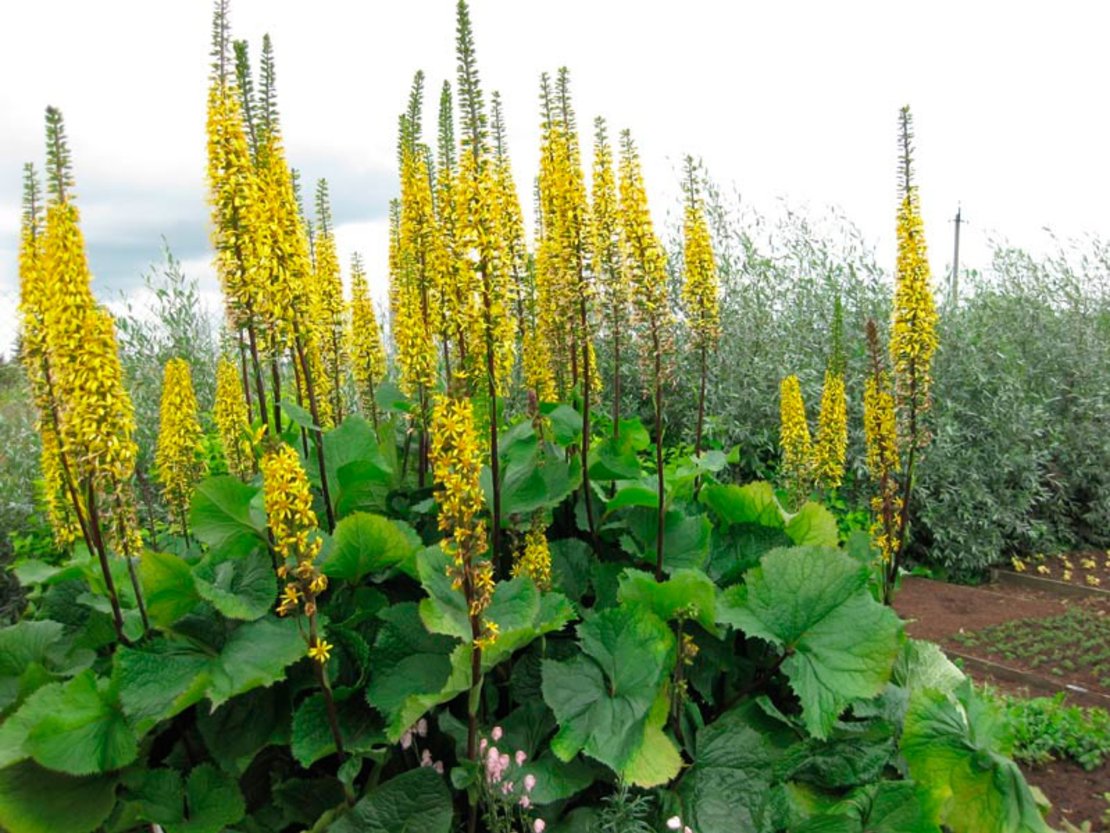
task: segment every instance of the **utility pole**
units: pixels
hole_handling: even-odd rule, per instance
[[[950,281],[950,301],[953,308],[958,304],[959,257],[960,235],[960,227],[962,223],[967,222],[962,220],[962,208],[958,202],[957,212],[953,222],[955,223],[954,244],[954,254],[952,270]]]

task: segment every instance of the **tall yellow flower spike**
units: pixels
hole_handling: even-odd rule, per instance
[[[869,474],[878,488],[870,502],[874,518],[871,529],[873,547],[877,549],[884,563],[889,565],[897,555],[900,545],[895,520],[903,508],[898,486],[898,473],[900,468],[894,398],[890,390],[889,378],[881,372],[866,379],[864,398],[864,424]]]
[[[75,493],[70,490],[70,477],[59,434],[60,404],[55,394],[46,341],[44,300],[46,289],[43,267],[44,245],[42,207],[38,181],[32,164],[25,165],[24,199],[19,256],[21,337],[20,354],[38,416],[38,428],[41,439],[40,462],[44,486],[42,498],[57,546],[67,548],[82,533],[74,506]]]
[[[782,380],[780,386],[780,443],[782,451],[782,469],[784,477],[795,499],[803,499],[808,493],[812,480],[812,445],[801,388],[797,376],[791,374]]]
[[[818,420],[818,428],[813,450],[814,456],[813,465],[815,478],[827,490],[838,488],[843,480],[847,447],[847,413],[845,383],[842,375],[831,370],[826,371]]]
[[[348,358],[344,333],[345,327],[343,290],[326,180],[320,179],[317,188],[317,234],[315,238],[315,261],[312,318],[317,334],[322,371],[327,381],[333,422],[337,424],[342,421],[344,410],[343,394]]]
[[[255,470],[255,463],[251,443],[251,427],[240,374],[234,363],[221,356],[217,366],[217,379],[214,412],[214,418],[220,437],[229,472],[242,480],[250,480]]]
[[[496,635],[490,624],[481,620],[482,614],[491,601],[493,589],[493,567],[487,553],[488,544],[485,523],[479,517],[485,503],[479,480],[483,461],[471,400],[440,396],[434,402],[431,429],[431,459],[437,488],[435,494],[439,506],[438,527],[447,535],[440,544],[444,552],[452,561],[449,571],[455,587],[464,590],[472,623],[480,623],[478,638],[490,639]]]
[[[352,259],[352,296],[350,307],[349,354],[361,411],[371,417],[373,423],[377,426],[378,412],[375,397],[376,388],[385,380],[387,364],[379,323],[375,313],[361,257],[356,252]]]
[[[684,212],[684,248],[685,278],[682,291],[682,298],[696,349],[712,349],[720,336],[719,303],[719,283],[708,223],[695,181],[695,169],[693,159],[687,156],[687,182],[688,197]]]
[[[928,443],[929,436],[920,423],[921,416],[928,411],[931,403],[931,364],[938,345],[937,327],[938,317],[930,282],[930,272],[917,186],[912,181],[911,166],[913,131],[909,107],[904,107],[900,112],[902,162],[900,187],[901,197],[897,220],[897,255],[893,319],[890,343],[890,352],[895,381],[900,428],[904,433],[907,447],[922,448]]]
[[[551,565],[551,555],[542,514],[538,513],[525,537],[524,546],[518,555],[513,567],[513,576],[528,576],[540,590],[549,590],[552,584]]]
[[[160,424],[155,461],[165,500],[171,512],[177,519],[183,534],[187,537],[187,521],[189,506],[196,483],[205,475],[207,467],[204,460],[203,433],[199,422],[197,405],[188,362],[180,357],[167,361],[164,371],[160,413]]]

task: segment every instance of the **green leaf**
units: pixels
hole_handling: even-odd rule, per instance
[[[836,519],[829,510],[820,504],[810,501],[805,503],[797,513],[787,517],[784,530],[796,546],[816,546],[836,548],[840,539]]]
[[[473,641],[466,598],[461,588],[455,588],[446,570],[450,561],[439,545],[434,545],[419,551],[417,558],[418,569],[421,583],[429,596],[420,602],[420,615],[428,631],[458,638],[467,643]]]
[[[488,671],[542,635],[562,629],[574,616],[574,610],[565,597],[557,593],[541,593],[529,578],[519,577],[507,582],[498,582],[489,606],[483,614],[484,619],[497,624],[499,632],[496,640],[482,652],[482,666],[484,671]]]
[[[618,442],[609,437],[597,444],[592,444],[589,457],[589,473],[592,480],[596,482],[619,480],[637,481],[642,474],[638,458],[630,437],[624,436]]]
[[[63,625],[57,622],[24,620],[0,630],[0,713],[35,688],[39,682],[49,679],[49,674],[45,667],[53,645],[62,638]]]
[[[714,526],[711,538],[711,552],[709,562],[706,569],[711,578],[723,585],[734,584],[741,580],[743,573],[756,566],[763,555],[776,548],[792,546],[792,542],[783,530],[749,523]]]
[[[357,512],[340,521],[335,528],[333,549],[323,566],[323,572],[330,577],[358,582],[368,575],[380,579],[390,570],[412,560],[421,546],[419,537],[413,529],[405,523],[369,513]]]
[[[327,713],[326,702],[322,693],[316,693],[305,699],[297,708],[293,718],[291,744],[291,753],[301,766],[307,769],[315,762],[335,752],[336,748]],[[334,691],[337,720],[345,751],[350,754],[368,751],[376,743],[385,744],[386,738],[381,729],[381,723],[359,697],[354,697],[352,689]]]
[[[190,514],[190,528],[200,541],[227,556],[244,555],[252,550],[265,544],[265,519],[252,514],[252,501],[259,492],[259,487],[248,485],[231,476],[213,476],[200,481],[194,493]]]
[[[450,833],[454,816],[450,793],[442,777],[429,767],[420,767],[405,772],[382,785],[361,800],[344,816],[327,828],[328,833]]]
[[[866,589],[867,569],[835,549],[811,547],[774,550],[763,557],[761,566],[746,573],[746,584],[732,586],[722,594],[719,620],[769,642],[786,653],[782,669],[801,702],[805,726],[815,737],[826,738],[834,722],[852,699],[875,697],[890,678],[892,666],[900,648],[901,624],[892,610],[877,603]]]
[[[551,555],[553,584],[557,587],[571,600],[577,603],[590,589],[590,575],[593,557],[588,545],[578,538],[551,540],[549,546]]]
[[[1005,755],[1007,744],[1004,717],[976,696],[969,682],[965,681],[951,695],[932,689],[920,689],[912,694],[904,728],[902,751],[913,779],[926,789],[941,809],[941,822],[958,833],[1046,833],[1049,829],[1041,816],[1034,797],[1016,764]]]
[[[928,688],[948,693],[954,691],[967,677],[953,664],[935,643],[910,639],[905,644],[893,668],[892,682],[911,691]]]
[[[202,598],[208,601],[221,613],[229,618],[251,621],[261,618],[273,608],[277,593],[277,580],[270,556],[260,548],[243,557],[220,559],[211,554],[194,569],[193,574],[197,591]]]
[[[324,434],[324,463],[329,485],[344,483],[343,487],[330,490],[333,506],[338,512],[341,500],[345,510],[355,509],[366,498],[372,499],[384,473],[392,477],[392,469],[381,453],[373,428],[362,416],[352,415],[344,420],[342,424]],[[307,468],[310,478],[316,483],[320,482],[319,468],[316,455],[309,455]],[[366,466],[347,467],[356,463],[370,464]],[[346,468],[347,476],[341,478],[341,473]],[[369,481],[362,478],[370,472]]]
[[[428,632],[424,626],[415,603],[407,602],[391,606],[379,613],[383,623],[375,642],[369,682],[366,693],[367,701],[386,717],[388,739],[395,743],[431,705],[443,702],[469,687],[469,667],[464,668],[461,675],[452,655],[458,641],[445,636]]]
[[[629,506],[640,506],[654,509],[658,507],[659,498],[657,489],[637,483],[633,483],[620,488],[610,501],[606,505],[606,512],[611,512],[617,509]]]
[[[754,701],[748,700],[697,732],[697,754],[694,764],[683,776],[677,787],[677,794],[682,803],[684,822],[699,833],[732,833],[738,830],[763,832],[773,830],[770,788],[774,780],[774,769],[796,737],[788,727],[764,713]]]
[[[194,644],[168,639],[153,639],[141,647],[122,647],[116,652],[114,672],[124,712],[141,731],[164,719],[169,718],[202,699],[210,681],[211,655],[203,653]]]
[[[696,621],[711,633],[716,633],[716,586],[701,570],[681,569],[673,571],[670,578],[663,582],[656,582],[653,576],[646,572],[628,569],[621,577],[618,598],[621,603],[643,605],[664,621],[670,621],[682,617]]]
[[[287,399],[283,399],[280,404],[282,411],[289,420],[299,427],[307,430],[311,432],[319,430],[319,426],[316,425],[309,410]]]
[[[336,516],[341,519],[357,511],[387,511],[387,500],[394,474],[384,460],[356,460],[337,468],[337,493],[334,501]]]
[[[211,668],[211,682],[206,693],[215,708],[230,698],[260,686],[268,686],[283,678],[285,668],[305,656],[305,644],[294,619],[281,619],[271,616],[239,626],[234,630]]]
[[[116,700],[108,691],[107,680],[100,685],[92,671],[86,671],[66,683],[61,693],[60,710],[42,718],[29,730],[24,747],[39,764],[50,769],[78,776],[107,772],[121,768],[135,759],[138,753],[137,740]]]
[[[597,614],[577,627],[582,653],[563,663],[545,659],[542,666],[544,699],[555,715],[561,729],[551,743],[552,750],[562,761],[569,761],[579,750],[605,764],[621,775],[641,775],[639,771],[628,772],[644,744],[649,712],[660,692],[673,660],[674,638],[666,624],[649,611],[639,608],[611,608]],[[648,741],[657,753],[663,749],[655,737]]]
[[[725,525],[738,524],[754,524],[774,529],[782,529],[785,525],[784,513],[775,496],[772,485],[764,481],[757,481],[743,486],[729,485],[709,485],[701,491],[701,500],[714,511]]]
[[[679,509],[666,512],[664,531],[664,551],[663,570],[668,573],[684,568],[703,569],[709,556],[711,525],[706,515],[685,516]],[[652,564],[656,561],[657,521],[657,512],[646,508],[638,507],[631,510],[628,524],[642,550],[631,553]]]
[[[172,769],[156,769],[146,772],[141,783],[134,792],[143,818],[162,826],[166,833],[217,833],[242,819],[246,811],[244,798],[235,779],[206,763],[193,768],[183,786],[180,774]]]
[[[236,776],[245,771],[260,750],[272,743],[288,743],[290,735],[290,711],[287,694],[280,685],[267,688],[259,688],[233,699],[214,711],[198,709],[196,716],[197,727],[213,760],[228,773]]]
[[[545,403],[540,406],[541,412],[549,421],[555,441],[565,448],[577,443],[582,434],[582,415],[573,408],[565,404],[552,405]]]
[[[44,769],[29,760],[0,770],[0,829],[14,833],[90,833],[98,828],[108,817],[115,805],[116,779],[109,776],[76,777]]]
[[[568,762],[560,761],[551,751],[545,751],[541,756],[525,764],[520,773],[521,779],[531,773],[536,779],[536,785],[529,795],[533,804],[543,805],[568,799],[588,788],[603,775],[604,770],[596,764],[580,757],[574,757]]]
[[[48,716],[59,713],[63,707],[64,697],[64,685],[60,683],[52,683],[40,687],[25,700],[16,711],[7,717],[0,725],[0,768],[5,767],[29,757],[30,753],[26,746],[26,738],[33,727]]]
[[[926,805],[926,798],[919,787],[911,782],[882,781],[874,785],[857,790],[822,814],[816,815],[791,829],[791,833],[940,833],[940,828],[931,817]]]
[[[148,616],[157,627],[167,628],[194,609],[201,597],[197,590],[192,571],[188,563],[178,556],[171,553],[148,551],[140,559],[139,570]]]

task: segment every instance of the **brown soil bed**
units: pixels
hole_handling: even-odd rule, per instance
[[[959,637],[1019,620],[1029,620],[1031,629],[1040,628],[1039,622],[1063,616],[1071,609],[1078,608],[1093,617],[1110,615],[1110,603],[1100,599],[1080,599],[1064,598],[1032,589],[990,585],[975,587],[953,585],[916,577],[905,579],[894,606],[907,623],[909,636],[935,641],[951,653],[993,662],[1018,674],[993,674],[987,669],[969,664],[967,669],[974,677],[995,676],[1005,681],[1005,687],[1022,685],[1022,674],[1031,677],[1026,683],[1037,695],[1069,690],[1073,702],[1110,708],[1110,688],[1086,667],[1062,668],[1052,661],[1042,661],[1035,665],[1019,657],[1005,655],[991,639],[971,646]],[[1074,690],[1075,685],[1092,693],[1092,697],[1084,697]]]
[[[1102,794],[1110,790],[1110,761],[1095,770],[1087,772],[1072,761],[1062,761],[1035,768],[1022,766],[1022,769],[1029,783],[1040,788],[1053,805],[1047,820],[1052,828],[1058,829],[1065,818],[1078,828],[1085,821],[1090,822],[1092,832],[1109,833],[1110,829],[1101,819],[1110,806]]]

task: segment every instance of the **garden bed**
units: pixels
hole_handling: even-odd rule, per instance
[[[1089,821],[1091,833],[1110,831],[1110,827],[1103,820],[1104,815],[1110,808],[1110,804],[1102,795],[1110,789],[1110,761],[1089,772],[1072,761],[1055,761],[1043,766],[1020,766],[1030,784],[1039,788],[1052,803],[1047,822],[1055,829],[1059,829],[1064,818],[1077,827]]]
[[[1083,594],[1110,599],[1110,553],[1094,550],[1049,555],[1039,554],[1022,558],[1016,557],[1011,559],[1010,566],[992,570],[992,579],[996,581],[1024,584],[1033,587],[1039,586],[1066,593],[1070,590],[1081,590]]]

